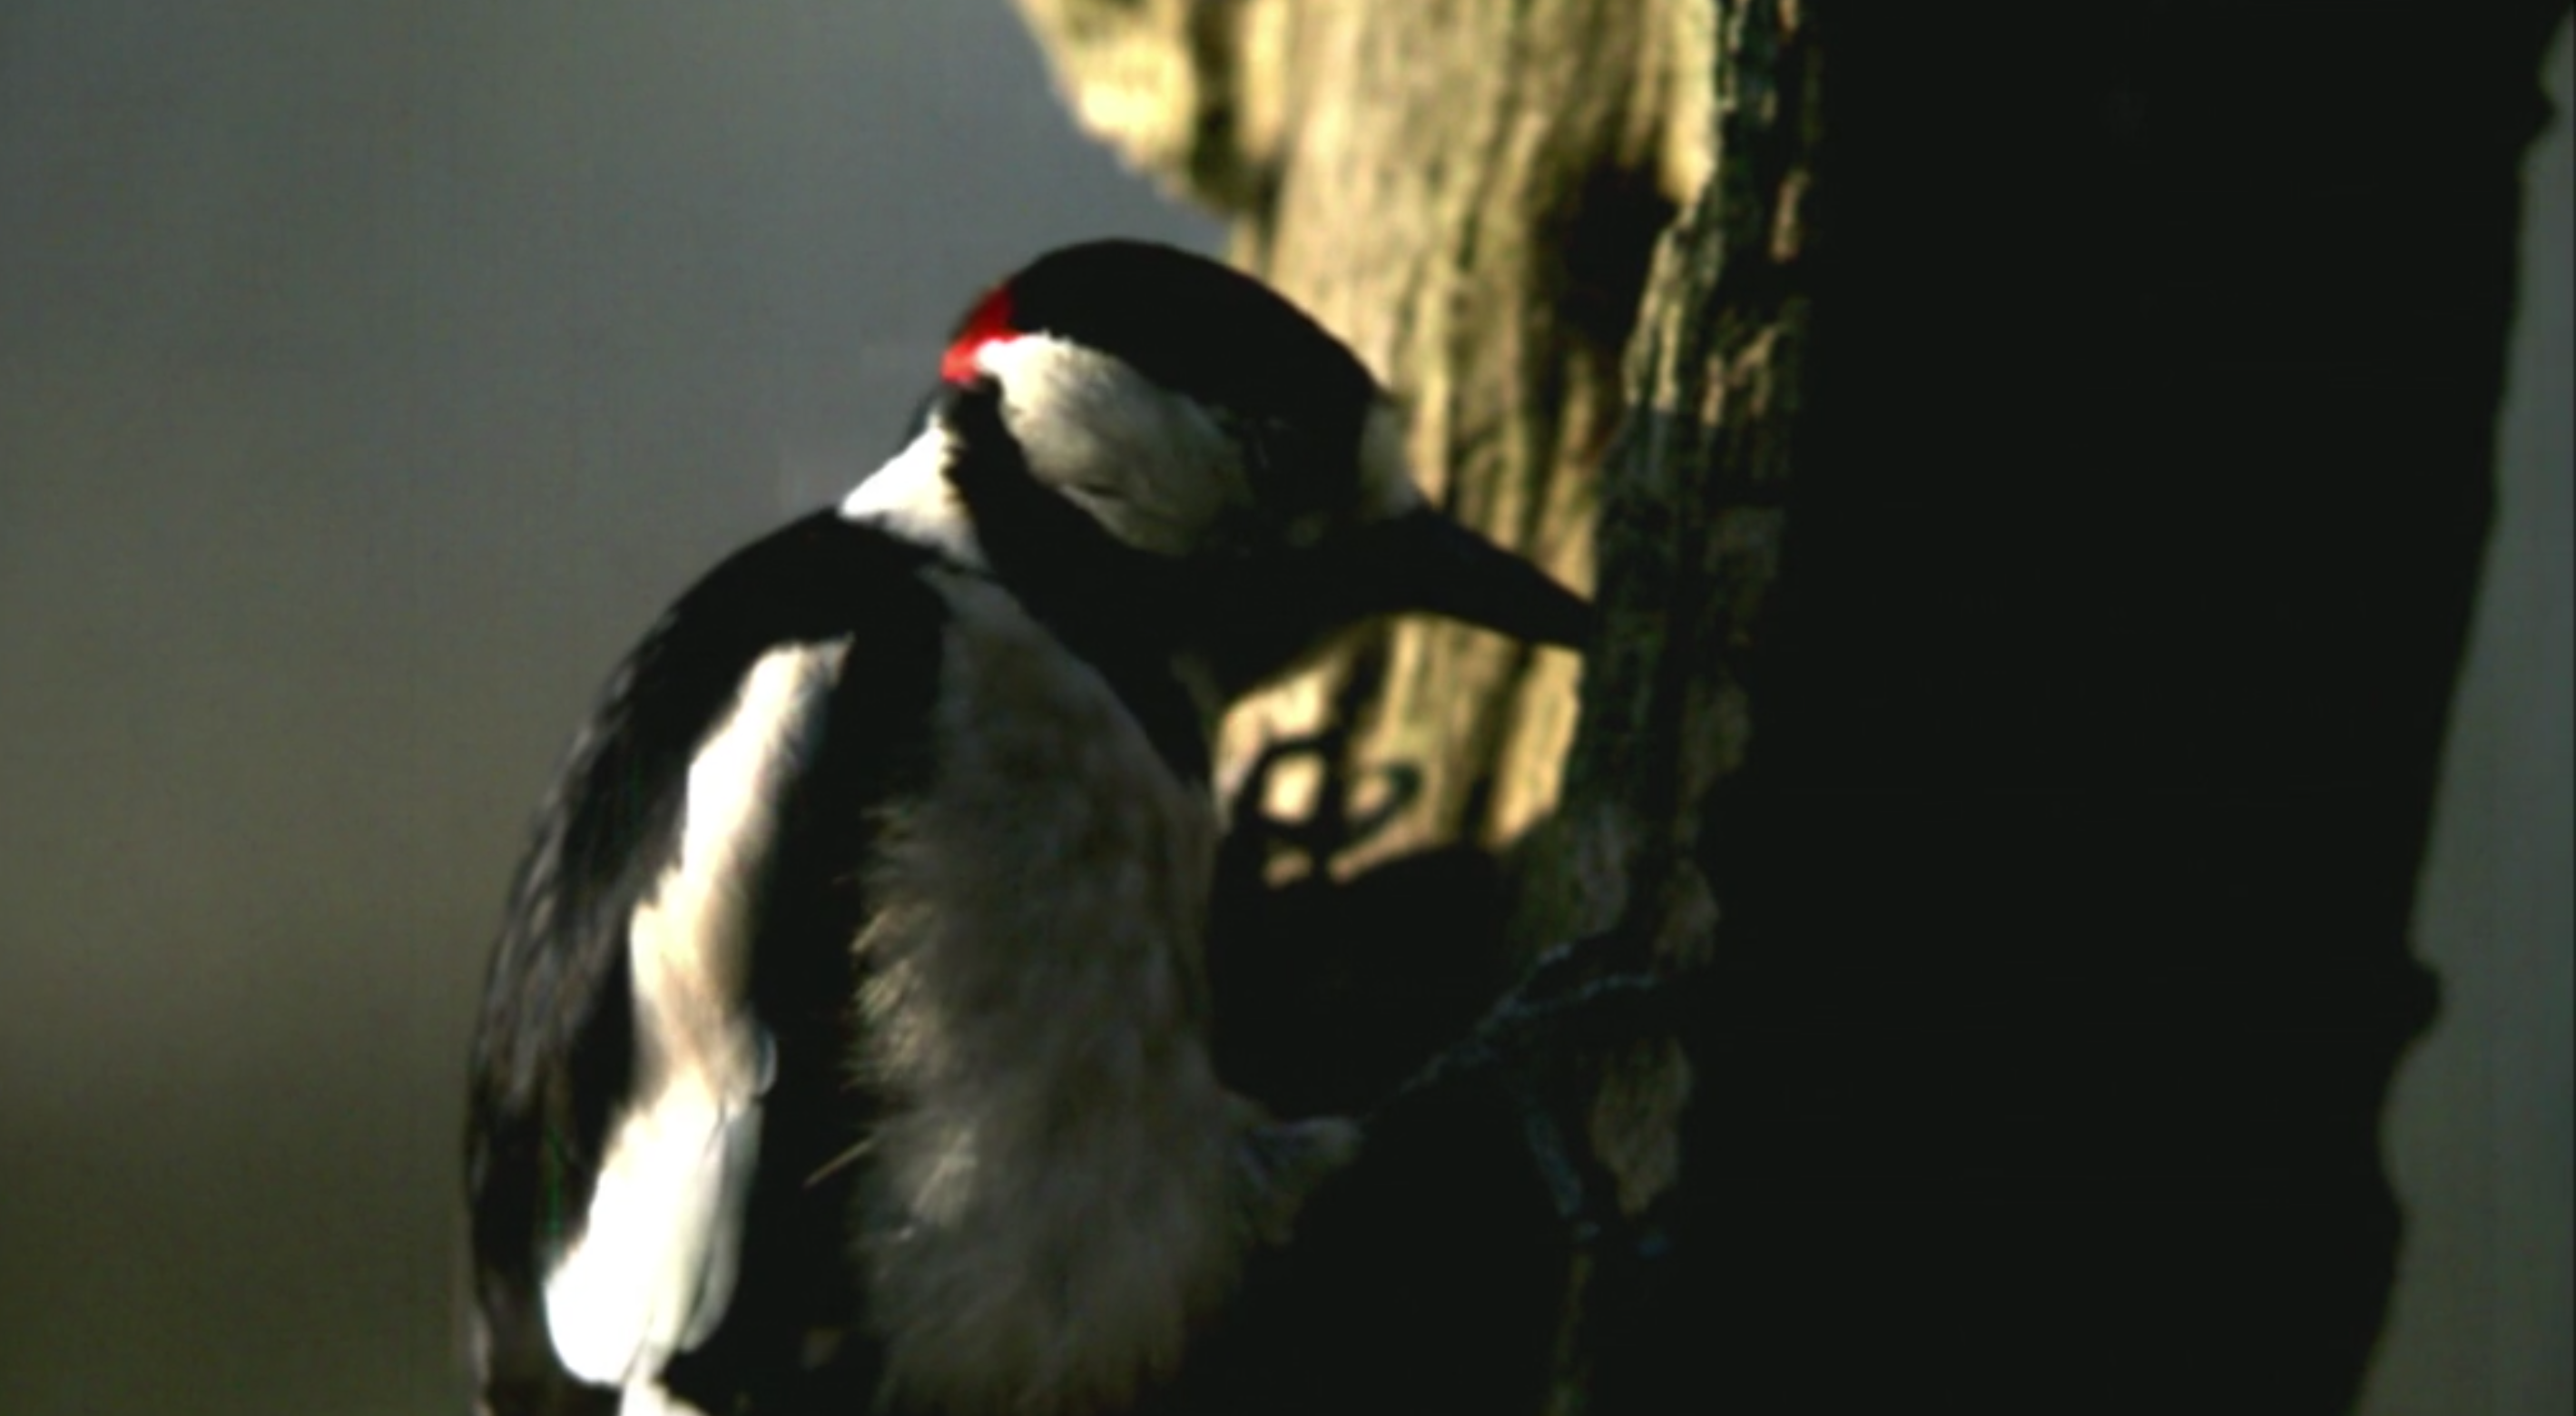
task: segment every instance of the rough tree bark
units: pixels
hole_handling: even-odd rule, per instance
[[[1080,119],[1134,163],[1234,222],[1234,253],[1336,327],[1412,405],[1416,465],[1454,509],[1600,594],[1608,628],[1575,693],[1573,666],[1456,630],[1407,626],[1246,716],[1230,751],[1339,715],[1349,780],[1390,761],[1421,773],[1414,806],[1345,868],[1438,841],[1519,842],[1505,932],[1519,948],[1596,935],[1621,962],[1692,973],[1700,1005],[1677,1038],[1631,1038],[1582,1069],[1596,1171],[1632,1224],[1581,1250],[1474,1236],[1473,1176],[1441,1172],[1335,1268],[1340,1308],[1290,1313],[1276,1360],[1342,1374],[1258,1388],[1345,1409],[1875,1410],[1956,1394],[1986,1409],[2336,1411],[2349,1404],[2385,1301],[2398,1229],[2373,1130],[2392,1064],[2433,1003],[2404,940],[2440,731],[2481,543],[2516,209],[2514,161],[2540,119],[2534,69],[2556,2],[2467,6],[2432,24],[2406,6],[2160,3],[1858,6],[1820,0],[1021,0]],[[1446,1263],[1471,1275],[1442,1289],[1405,1267]],[[1381,1164],[1438,1170],[1429,1143]]]

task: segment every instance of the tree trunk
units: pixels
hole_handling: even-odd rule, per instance
[[[1408,625],[1245,717],[1232,747],[1341,714],[1349,761],[1417,768],[1420,798],[1368,856],[1522,832],[1508,933],[1523,946],[1597,935],[1605,957],[1695,978],[1680,1038],[1637,1037],[1586,1058],[1590,1155],[1626,1223],[1571,1253],[1379,1231],[1338,1274],[1351,1310],[1282,1347],[1312,1363],[1340,1345],[1420,1357],[1361,1404],[1488,1410],[1892,1409],[1951,1394],[1985,1409],[2335,1411],[2348,1406],[2385,1304],[2398,1228],[2374,1139],[2391,1065],[2432,1005],[2405,935],[2443,717],[2482,540],[2517,206],[2515,160],[2541,116],[2534,68],[2557,3],[2490,4],[2429,21],[2408,7],[2126,3],[1972,8],[1728,0],[1335,1],[1022,0],[1079,115],[1138,165],[1235,221],[1235,256],[1317,312],[1411,401],[1417,467],[1452,508],[1577,583],[1597,578],[1608,630],[1574,690],[1572,666],[1459,630]],[[1436,1292],[1398,1271],[1437,1261],[1475,1274]]]

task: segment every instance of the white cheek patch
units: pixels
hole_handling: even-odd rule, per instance
[[[795,773],[839,671],[846,643],[773,650],[751,669],[725,722],[702,744],[688,771],[678,852],[628,926],[628,946],[635,1028],[634,1093],[613,1124],[581,1232],[547,1271],[544,1290],[549,1333],[564,1367],[585,1381],[627,1389],[636,1402],[651,1399],[665,1361],[710,1337],[726,1310],[735,1281],[743,1213],[758,1152],[761,1106],[775,1064],[768,1038],[749,1008],[751,891],[771,847],[779,798]]]
[[[1122,542],[1159,554],[1178,557],[1200,549],[1222,519],[1251,505],[1251,489],[1236,442],[1202,407],[1165,390],[1119,359],[1042,334],[983,344],[976,361],[1003,389],[1003,414],[1036,479],[1069,498]]]
[[[840,516],[851,521],[875,526],[908,541],[934,547],[961,564],[980,569],[987,565],[975,534],[971,515],[944,472],[953,449],[946,431],[934,420],[918,438],[855,487],[840,505]]]

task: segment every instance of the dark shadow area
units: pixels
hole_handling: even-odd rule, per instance
[[[1367,1115],[1369,1140],[1355,1166],[1324,1186],[1299,1220],[1294,1244],[1260,1259],[1224,1326],[1194,1348],[1185,1381],[1156,1411],[1245,1413],[1487,1411],[1516,1410],[1546,1370],[1554,1301],[1571,1247],[1524,1138],[1529,1106],[1557,1102],[1571,1118],[1577,1093],[1565,1084],[1543,1097],[1515,1085],[1542,1076],[1569,1082],[1574,1072],[1543,1048],[1513,1059],[1513,1076],[1489,1067],[1407,1091],[1423,1068],[1467,1040],[1504,986],[1501,876],[1495,860],[1466,846],[1417,853],[1335,883],[1322,868],[1342,845],[1366,835],[1331,804],[1287,832],[1238,806],[1220,884],[1212,968],[1219,1073],[1280,1116]],[[1260,881],[1266,858],[1312,847],[1311,873],[1273,889]],[[1319,800],[1337,804],[1351,784],[1329,771]],[[1324,759],[1339,761],[1339,744],[1326,735]]]
[[[2401,1221],[2380,1166],[2377,1130],[2394,1060],[2431,1017],[2437,990],[2406,936],[2444,722],[2485,532],[2523,149],[2544,116],[2533,75],[2556,5],[2480,6],[2430,30],[2395,6],[1846,7],[1814,17],[1824,58],[1813,349],[1778,599],[1756,648],[1727,660],[1754,704],[1749,763],[1709,800],[1702,861],[1722,912],[1698,1061],[1679,1266],[1609,1286],[1599,1410],[1877,1411],[1956,1401],[1982,1411],[2331,1413],[2349,1408],[2382,1319]],[[1777,500],[1715,468],[1714,497]]]
[[[1857,1412],[1955,1400],[1982,1411],[2332,1413],[2350,1410],[2387,1307],[2401,1227],[2378,1139],[2393,1065],[2434,1016],[2439,988],[2407,937],[2444,728],[2487,526],[2524,149],[2545,116],[2534,75],[2557,5],[2492,6],[2428,31],[2397,9],[2137,5],[1838,10],[1820,18],[1824,129],[1807,286],[1817,298],[1797,466],[1784,487],[1753,468],[1711,468],[1710,506],[1785,510],[1783,567],[1757,641],[1723,660],[1753,704],[1750,756],[1707,800],[1699,861],[1718,899],[1717,964],[1689,985],[1696,1092],[1680,1200],[1653,1225],[1577,1252],[1537,1184],[1510,1095],[1472,1086],[1406,1122],[1319,1204],[1223,1348],[1270,1398],[1385,1399],[1385,1409],[1522,1410],[1557,1332],[1539,1321],[1568,1262],[1590,1265],[1596,1411]],[[1484,931],[1502,920],[1489,865],[1434,855],[1326,891],[1310,883],[1266,896],[1263,965],[1218,958],[1229,1061],[1251,1088],[1314,1110],[1349,1109],[1465,1027],[1500,986]],[[1637,425],[1630,447],[1706,445],[1702,432]]]
[[[1293,1244],[1261,1256],[1223,1325],[1195,1346],[1184,1382],[1153,1409],[1175,1413],[1506,1411],[1520,1409],[1548,1368],[1558,1292],[1574,1247],[1536,1148],[1566,1156],[1582,1110],[1581,1057],[1573,1032],[1550,1026],[1503,1038],[1483,1026],[1515,981],[1504,950],[1509,896],[1505,863],[1466,844],[1415,852],[1352,873],[1341,862],[1417,802],[1418,768],[1404,761],[1354,767],[1349,758],[1351,714],[1371,695],[1383,656],[1362,651],[1323,732],[1269,744],[1236,785],[1217,873],[1209,956],[1216,1065],[1229,1084],[1281,1116],[1343,1115],[1366,1118],[1367,1141],[1355,1165],[1326,1185],[1299,1218]],[[1315,785],[1300,816],[1280,817],[1269,800],[1275,774],[1311,768]]]

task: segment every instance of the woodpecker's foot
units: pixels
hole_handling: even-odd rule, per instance
[[[1613,1181],[1588,1144],[1589,1116],[1598,1073],[1590,1063],[1604,1048],[1669,1029],[1677,999],[1673,979],[1644,971],[1600,972],[1605,957],[1617,950],[1609,935],[1557,947],[1535,962],[1517,985],[1490,1009],[1469,1035],[1422,1067],[1377,1109],[1374,1120],[1473,1082],[1490,1080],[1517,1119],[1521,1142],[1557,1215],[1578,1243],[1589,1245],[1616,1231],[1644,1248],[1657,1242],[1617,1209]]]
[[[1254,1232],[1268,1245],[1285,1245],[1292,1236],[1295,1220],[1318,1185],[1348,1166],[1359,1152],[1364,1137],[1360,1124],[1347,1118],[1325,1116],[1292,1121],[1257,1120],[1243,1127],[1236,1145],[1236,1168],[1241,1182],[1247,1218]],[[1258,1111],[1245,1101],[1247,1111]]]

